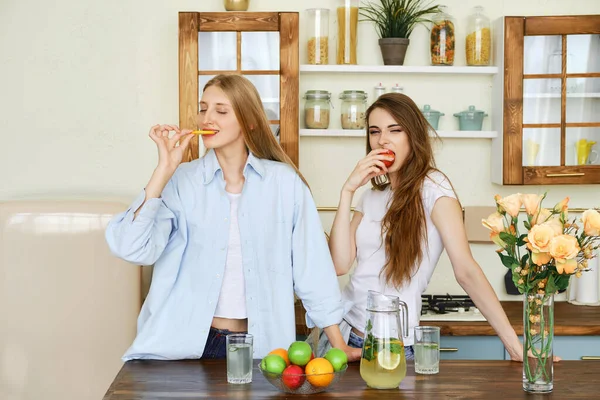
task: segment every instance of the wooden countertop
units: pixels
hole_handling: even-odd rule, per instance
[[[578,306],[565,302],[555,302],[555,335],[563,336],[572,335],[600,335],[600,307],[588,306]],[[441,334],[448,336],[496,336],[495,332],[487,321],[423,321],[423,325],[437,326],[441,327]],[[501,303],[513,327],[518,335],[522,335],[523,331],[523,305],[522,301],[505,301]],[[296,325],[298,334],[307,335],[310,330],[305,326],[304,311],[299,300],[296,304]]]
[[[369,389],[360,376],[358,363],[350,364],[346,373],[335,387],[325,392],[311,395],[310,399],[410,399],[482,399],[486,398],[525,399],[539,398],[528,394],[522,390],[522,363],[507,361],[459,361],[441,360],[440,373],[435,375],[415,375],[413,364],[409,362],[407,376],[402,382],[399,389],[387,390]],[[159,399],[264,399],[291,399],[304,397],[280,392],[265,379],[257,368],[258,360],[254,360],[253,383],[244,385],[234,385],[226,383],[226,360],[150,361],[141,361],[129,361],[124,365],[105,395],[104,400]],[[554,392],[542,398],[571,399],[598,399],[598,386],[597,379],[600,375],[600,361],[562,361],[554,365]]]

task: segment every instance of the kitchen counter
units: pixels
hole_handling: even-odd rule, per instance
[[[600,307],[586,306],[578,306],[565,302],[555,302],[555,335],[560,336],[600,335]],[[423,323],[424,325],[437,326],[441,328],[441,335],[450,336],[496,336],[495,332],[488,322],[484,321],[433,321],[429,320]],[[520,301],[506,301],[501,303],[510,322],[518,335],[523,335],[523,303]]]
[[[578,306],[565,302],[555,302],[555,335],[561,336],[600,335],[600,307],[588,306]],[[423,321],[422,325],[437,326],[441,327],[441,335],[450,336],[496,336],[495,330],[485,321]],[[522,336],[523,330],[523,301],[503,301],[501,304],[517,334]],[[296,318],[297,334],[306,335],[310,330],[305,327],[304,311],[299,300],[296,304]]]
[[[415,375],[413,363],[409,362],[407,376],[402,382],[399,389],[387,390],[376,390],[367,388],[359,373],[359,363],[351,363],[338,385],[326,392],[310,395],[310,399],[332,398],[339,399],[441,399],[445,398],[476,399],[492,398],[519,399],[529,399],[533,397],[522,390],[522,363],[507,361],[473,361],[441,360],[440,373],[435,375]],[[105,395],[104,400],[208,398],[213,399],[289,399],[305,397],[280,392],[264,379],[257,367],[259,360],[254,360],[253,383],[245,385],[231,385],[226,382],[226,360],[149,361],[151,360],[126,362]],[[599,386],[597,379],[600,374],[600,361],[562,361],[554,366],[554,392],[542,398],[573,399],[597,399]]]

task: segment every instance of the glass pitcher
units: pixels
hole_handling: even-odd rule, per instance
[[[367,299],[367,318],[360,367],[360,374],[369,387],[377,389],[388,389],[397,388],[406,375],[406,363],[403,338],[408,336],[408,310],[406,304],[396,296],[386,295],[370,290]],[[400,311],[402,311],[402,322],[400,316]]]

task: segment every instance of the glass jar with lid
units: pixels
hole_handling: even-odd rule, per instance
[[[329,16],[329,9],[321,8],[314,8],[312,9],[307,9],[308,19],[308,35],[309,37],[307,45],[308,64],[323,65],[327,65],[328,61],[329,47],[328,48]]]
[[[431,65],[453,65],[455,53],[455,31],[453,19],[447,12],[446,6],[439,6],[440,11],[433,16],[432,20],[433,24],[430,35],[430,43]]]
[[[483,7],[477,6],[469,17],[468,21],[466,41],[466,57],[467,65],[472,66],[485,66],[490,65],[491,51],[491,39],[490,20],[483,12]]]
[[[367,96],[366,92],[358,90],[345,90],[340,94],[339,98],[342,99],[341,110],[341,124],[343,129],[364,129],[366,125],[365,120],[366,104]]]
[[[330,117],[330,103],[331,93],[325,90],[308,90],[305,94],[304,98],[306,99],[304,107],[306,128],[311,129],[326,129],[329,127]]]

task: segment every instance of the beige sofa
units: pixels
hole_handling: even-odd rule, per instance
[[[112,215],[125,209],[126,205],[110,202],[80,201],[17,201],[0,203],[0,400],[53,400],[58,399],[97,400],[102,398],[122,364],[120,358],[134,338],[141,294],[141,268],[124,262],[111,255],[104,239],[104,230]]]

